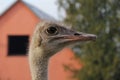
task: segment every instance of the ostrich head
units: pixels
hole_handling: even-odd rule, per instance
[[[32,39],[34,39],[33,43],[34,41],[33,45],[34,43],[34,48],[42,48],[42,49],[44,52],[43,56],[44,55],[49,57],[53,55],[57,52],[59,51],[66,46],[67,46],[74,43],[78,42],[83,41],[95,40],[96,38],[96,36],[92,34],[88,34],[80,32],[77,32],[68,28],[67,28],[64,26],[63,25],[50,22],[40,22],[37,26],[37,27],[34,33],[34,38]]]

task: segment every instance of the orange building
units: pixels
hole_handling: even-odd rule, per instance
[[[37,8],[23,1],[12,0],[14,1],[7,5],[7,8],[4,9],[4,11],[0,12],[0,80],[31,80],[31,76],[30,74],[28,61],[27,56],[27,51],[28,45],[30,41],[31,36],[36,25],[36,24],[42,20],[52,20],[54,21],[55,19]],[[78,67],[78,66],[73,59],[72,61],[73,56],[73,52],[70,49],[66,48],[51,58],[49,66],[49,80],[65,80],[69,79],[69,77],[70,73],[65,71],[63,65],[64,64],[70,64],[72,63],[74,67]]]

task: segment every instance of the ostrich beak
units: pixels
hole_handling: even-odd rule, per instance
[[[62,33],[60,34],[62,35],[52,36],[49,38],[53,38],[49,41],[58,41],[60,43],[67,44],[65,43],[71,44],[76,42],[85,41],[95,41],[97,37],[97,36],[93,34],[89,34],[80,32],[73,31],[71,30],[67,30],[66,28],[66,31]]]
[[[64,36],[64,39],[71,42],[75,42],[78,41],[76,42],[83,41],[95,41],[97,37],[97,36],[93,34],[90,34],[77,32],[71,35],[68,35]]]

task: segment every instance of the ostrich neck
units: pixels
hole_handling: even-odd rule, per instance
[[[47,80],[48,78],[47,74],[48,76],[48,71],[47,73],[48,69],[48,62],[49,58],[48,57],[43,55],[44,54],[42,50],[38,49],[36,50],[35,48],[34,51],[32,51],[29,55],[30,67],[32,75],[32,80]]]

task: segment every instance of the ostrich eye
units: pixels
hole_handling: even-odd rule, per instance
[[[47,33],[52,34],[57,34],[58,32],[57,28],[52,26],[47,29]]]

